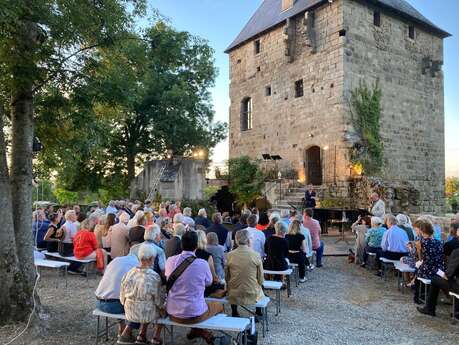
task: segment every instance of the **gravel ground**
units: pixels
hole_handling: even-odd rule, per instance
[[[368,271],[354,265],[348,265],[344,257],[326,257],[324,268],[316,269],[310,274],[307,282],[293,289],[293,296],[287,299],[283,293],[283,306],[281,314],[275,318],[273,305],[270,312],[270,331],[265,339],[260,338],[258,343],[269,345],[296,345],[300,344],[331,345],[363,344],[367,345],[410,344],[417,345],[439,343],[443,345],[459,345],[459,324],[452,325],[449,316],[451,306],[440,305],[437,317],[433,318],[418,314],[413,303],[410,293],[402,294],[397,291],[394,277],[384,282]],[[94,343],[95,322],[91,314],[94,304],[93,292],[97,285],[99,277],[91,277],[88,282],[84,278],[69,276],[69,286],[66,290],[62,283],[58,290],[55,286],[57,277],[55,272],[44,272],[39,289],[42,304],[45,306],[44,321],[41,328],[36,327],[12,344],[25,344],[70,345]],[[24,324],[0,328],[0,344],[4,344],[22,329]],[[182,332],[177,340],[176,344],[187,344]]]

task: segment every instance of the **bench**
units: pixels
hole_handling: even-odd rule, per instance
[[[262,334],[265,338],[265,333],[269,331],[268,312],[268,306],[270,302],[270,298],[265,296],[264,298],[252,305],[238,305],[255,317],[257,317],[256,313],[248,308],[258,308],[262,309],[263,315],[261,319],[262,327]],[[227,298],[212,298],[208,297],[210,298],[205,298],[206,301],[211,302],[217,302],[223,304],[223,305],[230,304]]]
[[[420,281],[419,290],[419,301],[423,303],[424,304],[426,304],[428,294],[430,285],[431,285],[431,280],[418,277],[416,279]]]
[[[388,267],[393,266],[395,267],[395,264],[399,262],[399,260],[392,260],[382,257],[380,257],[380,260],[382,264],[381,279],[387,280],[386,279],[386,271]]]
[[[96,340],[95,344],[97,345],[100,337],[104,337],[105,335],[105,341],[109,341],[108,334],[109,336],[109,331],[112,327],[116,325],[116,323],[109,324],[109,319],[123,320],[127,320],[124,314],[112,314],[106,313],[98,309],[95,309],[92,314],[97,317],[96,334]],[[101,318],[105,318],[105,329],[101,331],[100,328],[100,322]]]
[[[288,269],[283,271],[278,271],[264,270],[264,274],[267,275],[277,275],[284,276],[286,277],[287,285],[287,296],[290,297],[291,295],[291,289],[290,276],[292,275],[293,271],[292,269]]]
[[[452,306],[452,318],[454,324],[457,321],[459,321],[459,304],[458,306],[459,300],[459,293],[455,293],[451,292],[449,294],[452,298],[453,301]],[[456,312],[456,306],[458,310]]]
[[[62,271],[65,278],[65,283],[66,289],[68,285],[67,276],[67,271],[69,265],[71,265],[67,262],[57,261],[42,259],[34,259],[34,265],[38,268],[36,269],[43,268],[57,269],[59,273],[61,271]],[[56,284],[56,288],[58,288],[59,283],[59,279],[57,279]]]
[[[89,264],[94,263],[97,261],[94,259],[78,259],[74,256],[68,257],[63,256],[58,253],[51,253],[47,251],[43,251],[42,253],[46,256],[68,262],[74,262],[82,264],[86,273],[86,278],[88,279],[89,274],[88,269]]]
[[[266,290],[271,290],[275,291],[276,295],[275,301],[276,303],[276,316],[280,313],[281,309],[281,296],[282,282],[276,281],[264,281],[263,285],[263,289]]]
[[[394,265],[395,269],[399,272],[398,276],[398,280],[397,282],[398,286],[398,290],[401,290],[403,294],[404,291],[403,286],[403,273],[414,273],[416,270],[408,265],[403,263],[399,261],[400,262],[395,263]]]
[[[219,314],[209,319],[197,324],[183,324],[175,322],[167,318],[158,319],[158,325],[164,326],[164,336],[163,343],[165,343],[166,331],[170,333],[170,344],[175,344],[174,339],[174,327],[189,328],[203,329],[216,331],[229,336],[229,333],[237,333],[236,341],[238,345],[247,344],[247,336],[251,328],[251,320],[248,318],[236,318],[227,316],[223,314]]]

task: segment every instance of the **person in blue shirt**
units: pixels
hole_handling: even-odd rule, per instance
[[[409,241],[408,235],[404,230],[397,226],[397,221],[395,217],[391,214],[387,214],[384,219],[386,225],[388,229],[384,234],[382,239],[381,246],[382,252],[376,256],[378,268],[381,268],[381,263],[380,258],[382,257],[391,260],[398,260],[402,257],[408,255],[408,250],[407,245]],[[381,270],[378,273],[379,277],[381,274]]]
[[[381,252],[381,247],[382,239],[387,229],[382,226],[383,220],[378,217],[371,217],[371,228],[366,232],[365,237],[366,246],[364,254],[364,261],[361,266],[365,268],[369,255],[369,253],[373,253],[377,254]]]
[[[50,225],[50,223],[46,216],[45,212],[41,209],[35,211],[35,218],[32,224],[32,228],[33,238],[35,244],[38,249],[47,249],[47,243],[44,238]]]

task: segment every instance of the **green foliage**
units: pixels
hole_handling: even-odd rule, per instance
[[[459,178],[457,177],[447,177],[445,183],[445,193],[447,197],[451,197],[454,195],[459,193]]]
[[[339,198],[329,198],[331,199],[326,199],[320,200],[320,207],[323,208],[339,208],[348,207],[349,205],[349,201],[345,199]]]
[[[59,204],[61,205],[68,204],[74,204],[80,201],[78,192],[73,192],[69,191],[59,188],[57,188],[54,192],[55,195]]]
[[[208,200],[218,192],[218,190],[222,187],[218,186],[207,186],[206,188],[205,186],[203,193],[204,191],[204,200]]]
[[[241,157],[230,159],[228,162],[229,182],[230,180],[229,191],[235,195],[239,205],[250,205],[258,197],[262,195],[262,191],[264,183],[264,176],[257,161],[253,161],[247,156],[241,156]]]
[[[376,175],[381,172],[383,165],[383,144],[380,137],[380,121],[382,109],[381,102],[382,92],[377,81],[372,87],[368,87],[364,81],[361,81],[359,87],[351,91],[351,104],[354,126],[360,138],[361,142],[353,147],[351,154],[351,161],[355,164],[360,163],[363,167],[363,172],[367,175]]]
[[[33,202],[40,201],[45,201],[54,202],[58,201],[54,194],[53,187],[52,183],[49,181],[43,180],[45,181],[39,181],[38,185],[34,185],[33,187],[32,196],[32,200]]]

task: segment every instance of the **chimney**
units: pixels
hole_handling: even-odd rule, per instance
[[[297,0],[282,0],[282,12],[288,10],[293,7],[293,6],[296,1]]]

